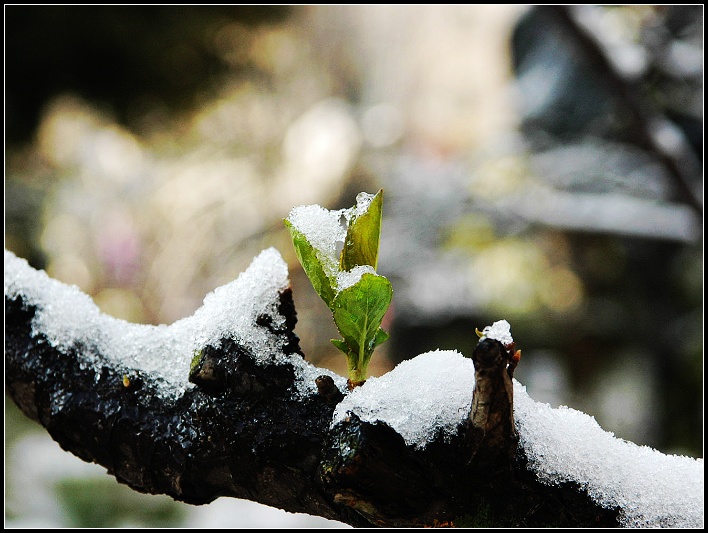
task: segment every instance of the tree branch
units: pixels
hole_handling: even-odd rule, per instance
[[[338,386],[325,370],[302,374],[303,362],[294,328],[296,317],[290,288],[280,290],[272,313],[259,315],[254,327],[280,339],[281,352],[267,359],[242,339],[225,338],[198,351],[189,372],[192,385],[176,396],[165,395],[164,378],[95,352],[85,341],[61,345],[37,320],[52,304],[16,280],[37,274],[28,267],[20,268],[6,252],[5,305],[6,321],[5,390],[27,416],[38,421],[62,447],[86,461],[103,465],[117,480],[140,492],[163,493],[187,503],[204,504],[222,496],[244,498],[290,511],[312,514],[356,525],[407,526],[434,525],[617,526],[626,510],[593,499],[584,484],[567,477],[550,482],[532,468],[532,432],[523,425],[519,447],[512,417],[512,387],[505,348],[497,341],[482,341],[475,352],[478,383],[469,416],[464,414],[453,436],[438,435],[425,447],[412,446],[385,421],[367,421],[353,408],[345,419],[332,425],[334,408],[343,396],[343,379]],[[312,380],[312,392],[303,393],[299,380]],[[92,364],[87,363],[87,352],[91,352]]]

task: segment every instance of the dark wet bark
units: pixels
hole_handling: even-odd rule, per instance
[[[330,429],[333,410],[342,395],[327,378],[318,380],[318,395],[298,400],[291,393],[295,377],[291,365],[257,365],[248,349],[232,341],[223,341],[220,348],[206,348],[193,365],[191,379],[197,386],[173,401],[164,401],[155,393],[159,383],[154,376],[107,361],[98,370],[81,364],[80,345],[67,353],[57,352],[42,335],[31,336],[31,322],[36,309],[19,299],[6,299],[6,358],[5,375],[6,391],[26,415],[38,421],[64,449],[87,461],[101,464],[119,481],[141,492],[167,494],[177,500],[202,505],[224,495],[252,500],[290,511],[308,513],[361,526],[474,525],[497,526],[615,526],[618,512],[597,507],[586,494],[570,484],[551,487],[541,484],[525,466],[524,449],[518,449],[511,411],[510,380],[504,348],[495,341],[482,342],[476,355],[478,379],[487,383],[475,400],[475,411],[450,442],[439,440],[420,451],[406,445],[402,437],[384,423],[365,423],[354,415]],[[276,331],[272,317],[262,316],[257,324],[287,338],[285,352],[301,355],[294,331],[295,312],[289,289],[282,294],[279,312],[287,318],[285,326]]]

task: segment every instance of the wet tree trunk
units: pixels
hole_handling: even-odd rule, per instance
[[[189,377],[196,386],[175,400],[160,400],[158,379],[137,369],[121,368],[107,359],[101,368],[83,368],[80,345],[63,354],[52,347],[43,335],[32,332],[32,319],[37,309],[19,297],[5,300],[6,324],[5,380],[7,393],[27,416],[38,421],[65,450],[104,467],[120,482],[142,492],[167,495],[190,504],[204,504],[223,496],[244,498],[293,512],[307,513],[360,526],[480,525],[493,526],[617,526],[618,509],[602,509],[572,483],[550,487],[541,483],[526,467],[524,450],[517,445],[506,351],[498,341],[481,342],[475,355],[477,385],[470,418],[450,442],[436,441],[420,451],[406,445],[401,435],[383,423],[367,423],[353,415],[330,429],[334,408],[342,396],[328,376],[317,379],[318,394],[299,400],[290,393],[295,377],[292,365],[257,365],[248,349],[230,340],[204,350]],[[287,320],[278,331],[271,317],[262,317],[258,325],[285,337],[285,352],[300,354],[298,340],[293,331],[296,319],[290,290],[282,291],[279,311]]]

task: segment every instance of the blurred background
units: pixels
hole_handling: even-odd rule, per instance
[[[469,356],[477,341],[474,331],[505,317],[524,356],[515,376],[536,400],[583,410],[619,437],[667,452],[703,457],[703,249],[702,245],[703,57],[703,5],[607,7],[439,6],[103,6],[5,6],[5,247],[61,281],[80,286],[107,313],[133,322],[168,323],[195,312],[208,292],[238,276],[261,250],[272,245],[288,260],[299,321],[296,330],[308,360],[346,375],[345,359],[328,341],[337,336],[330,314],[302,272],[282,221],[293,206],[316,203],[331,209],[353,206],[357,192],[386,189],[379,270],[393,282],[394,300],[385,325],[391,336],[372,359],[371,374],[380,376],[401,361],[435,348],[456,349]],[[199,508],[132,492],[96,467],[64,452],[5,399],[5,526],[335,527],[343,525],[227,498]]]

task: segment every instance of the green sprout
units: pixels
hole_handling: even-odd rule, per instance
[[[363,193],[357,194],[357,203],[353,208],[337,211],[330,211],[317,206],[303,206],[293,209],[285,222],[290,232],[297,255],[315,290],[331,310],[336,326],[343,338],[331,340],[333,344],[346,355],[348,363],[348,384],[350,389],[363,384],[366,379],[368,363],[375,348],[388,339],[389,335],[380,326],[391,301],[393,292],[390,282],[383,276],[376,273],[383,201],[383,189],[374,195]],[[337,258],[337,243],[342,247]]]

